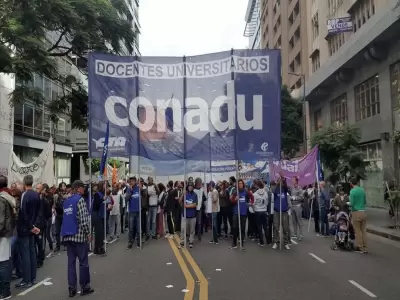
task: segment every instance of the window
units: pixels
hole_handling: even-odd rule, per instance
[[[319,51],[315,51],[312,56],[311,58],[312,60],[312,71],[315,72],[320,68],[320,55]]]
[[[16,104],[14,107],[14,126],[15,130],[22,131],[23,121],[23,106],[20,104]]]
[[[50,118],[50,114],[46,112],[44,113],[43,126],[43,133],[45,137],[50,137],[50,135],[52,131],[52,124]]]
[[[345,42],[346,41],[345,34],[346,33],[336,33],[338,34],[333,34],[329,36],[328,41],[329,55],[331,56],[335,54]]]
[[[52,98],[53,102],[55,100],[57,100],[58,96],[58,85],[53,82],[52,85]]]
[[[379,90],[379,79],[378,75],[370,78],[364,82],[355,87],[355,105],[356,121],[362,120],[378,114],[380,113]]]
[[[41,91],[43,91],[43,77],[36,74],[34,76],[34,87],[40,90]]]
[[[52,83],[49,79],[45,78],[44,83],[44,97],[46,101],[50,101],[51,99],[51,87]]]
[[[392,104],[394,108],[398,108],[400,105],[400,61],[390,66],[390,72],[391,92],[391,98]]]
[[[312,37],[314,41],[319,35],[319,28],[318,15],[318,11],[317,14],[316,12],[312,18]]]
[[[43,129],[43,110],[36,108],[35,107],[34,114],[34,128],[39,130],[42,131]],[[42,132],[38,133],[41,134],[41,133]]]
[[[323,126],[322,115],[322,111],[323,110],[319,109],[318,110],[314,112],[314,128],[315,132],[320,130]]]
[[[353,21],[353,31],[355,32],[361,28],[375,13],[375,6],[374,4],[375,0],[366,0],[362,1],[359,1],[355,4],[350,13]]]
[[[377,143],[373,143],[365,144],[360,146],[360,150],[363,154],[364,160],[367,161],[371,161],[382,160],[382,156],[381,143],[379,142],[375,142]]]
[[[26,127],[33,128],[34,124],[34,110],[33,106],[26,104],[24,106],[24,127]]]
[[[62,136],[66,136],[66,127],[65,120],[61,118],[59,118],[57,126],[57,135]]]
[[[331,122],[332,124],[341,125],[348,121],[347,102],[347,94],[345,93],[335,99],[331,101],[330,106]]]

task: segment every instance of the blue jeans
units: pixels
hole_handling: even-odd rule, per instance
[[[136,236],[137,240],[137,243],[140,244],[140,212],[129,212],[129,221],[128,225],[129,231],[129,243],[132,244],[133,244]]]
[[[23,269],[22,267],[23,275],[23,282],[27,283],[31,283],[36,280],[37,264],[36,254],[35,247],[35,239],[33,235],[18,237],[18,247],[21,257],[22,263]]]
[[[15,274],[18,278],[22,277],[22,262],[20,253],[18,247],[18,242],[17,244],[18,239],[17,236],[13,236],[12,238],[11,236],[11,254],[12,256],[10,260],[10,269],[12,274],[12,271],[15,267],[16,272]]]
[[[9,258],[9,260],[4,261],[0,262],[0,293],[1,295],[5,295],[10,293],[10,286],[12,274],[12,266]]]
[[[320,224],[321,226],[320,231],[321,235],[328,236],[329,236],[329,227],[328,216],[328,212],[327,210],[322,208],[320,211]]]
[[[147,218],[147,232],[148,236],[156,236],[156,220],[158,207],[149,207]]]
[[[213,238],[213,242],[218,242],[218,212],[213,212],[212,215],[212,227],[213,233],[212,231]]]

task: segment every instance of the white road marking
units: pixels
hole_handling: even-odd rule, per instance
[[[348,280],[350,283],[366,294],[372,298],[377,298],[377,296],[362,286],[356,282],[352,280]]]
[[[322,259],[316,255],[312,253],[309,253],[310,257],[311,256],[321,263],[325,264],[326,262]]]
[[[217,272],[221,272],[223,270],[221,269],[216,269]]]
[[[169,263],[165,263],[168,265],[172,265],[172,262],[167,262]]]
[[[46,282],[50,280],[51,280],[51,278],[47,278],[37,283],[31,287],[22,292],[17,295],[19,296],[23,296],[27,294],[37,288],[42,285]]]
[[[189,292],[189,290],[187,289],[183,289],[182,292],[185,293]]]
[[[167,285],[166,288],[169,288],[167,289],[172,288],[173,288],[173,285]]]
[[[292,239],[291,238],[291,243],[297,245],[298,243]]]

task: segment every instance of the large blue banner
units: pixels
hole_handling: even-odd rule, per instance
[[[191,57],[122,57],[105,54],[89,54],[89,114],[90,150],[92,157],[101,157],[104,144],[104,135],[107,122],[111,122],[108,148],[109,157],[116,157],[137,155],[155,161],[165,161],[194,160],[207,162],[215,160],[249,159],[269,160],[280,159],[280,115],[281,67],[279,50],[237,50]]]

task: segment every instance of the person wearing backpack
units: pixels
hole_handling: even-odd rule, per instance
[[[11,264],[10,265],[11,249],[11,239],[14,230],[16,217],[16,202],[9,189],[7,188],[8,184],[8,179],[4,176],[0,176],[0,299],[7,299],[11,298],[11,291],[10,287],[12,270],[10,270]]]

